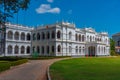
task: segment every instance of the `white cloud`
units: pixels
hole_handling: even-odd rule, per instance
[[[46,0],[51,3],[55,0]]]
[[[72,10],[68,10],[68,14],[72,14]]]
[[[39,8],[36,9],[36,12],[41,14],[44,13],[58,13],[56,14],[60,13],[60,8],[56,7],[55,8],[51,8],[51,5],[47,4],[41,4]]]

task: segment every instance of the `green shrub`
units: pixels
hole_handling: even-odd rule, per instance
[[[22,59],[20,60],[11,62],[11,66],[14,66],[22,64],[28,62],[28,59]]]
[[[1,61],[0,64],[0,72],[4,71],[5,70],[10,69],[10,65],[11,66],[10,62]]]
[[[114,50],[111,50],[110,52],[111,56],[115,56],[116,54]]]
[[[0,61],[16,61],[24,58],[21,57],[16,57],[18,56],[14,57],[9,57],[5,56],[7,57],[0,57]]]

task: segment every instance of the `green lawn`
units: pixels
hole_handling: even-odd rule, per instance
[[[52,80],[120,80],[120,57],[116,57],[114,58],[79,58],[64,60],[54,63],[50,68],[50,73]]]

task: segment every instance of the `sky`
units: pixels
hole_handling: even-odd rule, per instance
[[[110,37],[114,34],[118,32],[120,32],[120,0],[31,0],[30,3],[29,8],[25,11],[19,11],[19,13],[15,14],[14,13],[14,18],[12,18],[11,17],[10,22],[27,26],[30,26],[35,27],[41,25],[53,24],[54,23],[63,21],[66,22],[75,23],[77,28],[81,28],[90,27],[94,28],[97,32],[108,32]]]

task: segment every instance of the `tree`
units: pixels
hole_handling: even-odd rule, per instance
[[[115,41],[112,39],[110,39],[110,53],[111,55],[115,55],[116,54],[115,51]]]
[[[13,17],[13,14],[18,12],[20,10],[26,10],[28,8],[30,1],[31,0],[0,0],[0,24],[1,24],[5,23],[8,19],[9,17]]]

